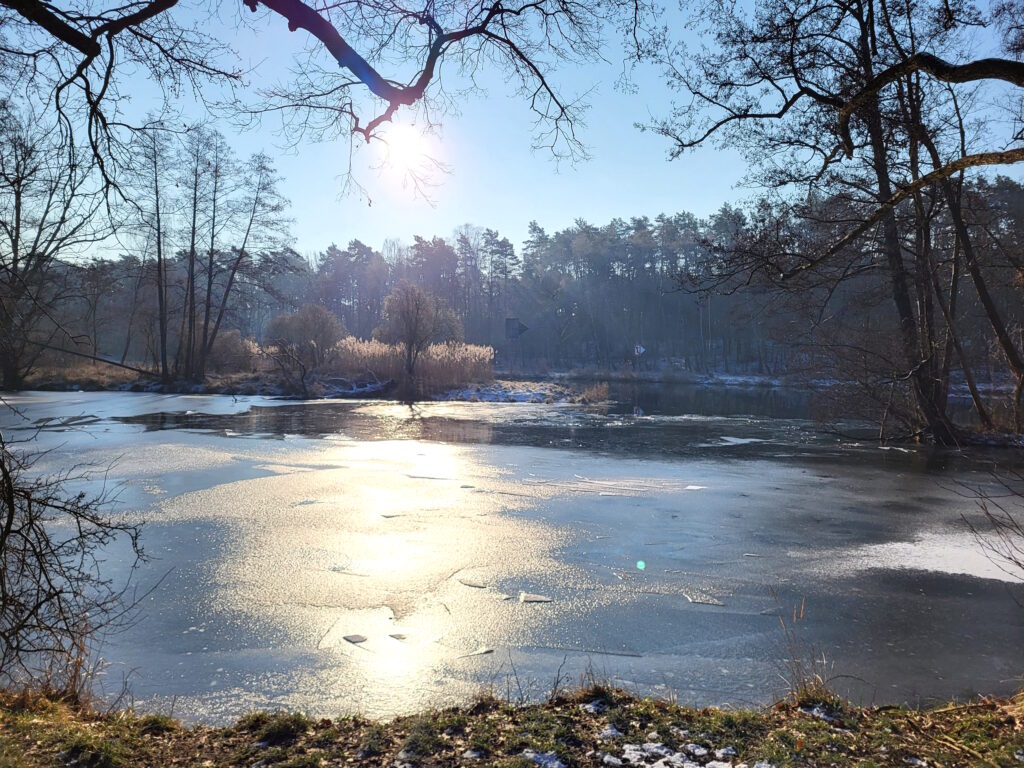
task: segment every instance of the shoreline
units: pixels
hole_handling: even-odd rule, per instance
[[[855,706],[837,699],[815,681],[788,700],[763,709],[695,709],[598,686],[553,695],[545,704],[515,705],[485,695],[471,705],[378,722],[355,716],[315,720],[295,712],[251,712],[228,727],[184,726],[168,714],[137,715],[129,710],[100,712],[89,707],[55,702],[33,693],[0,694],[0,765],[39,768],[56,764],[94,768],[245,766],[311,768],[318,766],[500,766],[504,768],[573,768],[577,766],[672,768],[776,768],[787,766],[981,766],[1024,765],[1024,694],[1001,700],[982,698],[924,708]]]
[[[212,394],[278,397],[300,400],[315,400],[333,397],[383,397],[397,389],[397,382],[369,377],[354,379],[332,376],[314,377],[310,386],[319,385],[319,391],[305,398],[290,389],[281,378],[264,372],[210,375],[204,383],[178,379],[164,384],[155,378],[104,374],[109,369],[95,369],[70,376],[34,375],[25,382],[24,391],[117,391],[171,394]],[[581,368],[540,372],[495,370],[491,379],[466,382],[459,386],[427,391],[425,399],[454,399],[446,396],[454,392],[496,384],[531,383],[567,388],[572,385],[601,384],[668,385],[741,389],[798,389],[824,391],[842,386],[844,382],[832,379],[810,378],[797,374],[782,375],[692,371],[668,368],[649,370],[609,370]],[[1007,396],[1013,392],[1013,382],[979,382],[979,390],[986,396]],[[951,387],[950,398],[970,398],[965,384],[956,381]],[[428,380],[421,385],[431,387]]]

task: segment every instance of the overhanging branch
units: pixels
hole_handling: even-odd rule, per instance
[[[852,243],[860,237],[904,200],[923,188],[968,168],[991,165],[1004,165],[1024,161],[1024,147],[1000,152],[980,153],[961,157],[921,177],[897,192],[877,209],[873,214],[831,246],[821,255],[782,274],[782,279],[789,279],[821,264]]]
[[[98,41],[69,24],[51,11],[45,4],[36,0],[0,0],[0,4],[9,7],[18,13],[28,21],[41,27],[54,37],[78,50],[87,57],[95,57],[100,54],[101,48]]]
[[[958,65],[950,63],[932,54],[919,52],[880,73],[869,80],[863,89],[842,105],[839,110],[839,130],[844,149],[848,157],[852,157],[854,147],[850,131],[850,120],[853,114],[872,100],[887,85],[913,72],[924,72],[946,83],[961,83],[992,79],[1005,81],[1024,89],[1024,62],[1000,58],[985,58]]]
[[[255,13],[260,3],[288,21],[289,30],[305,29],[324,45],[341,67],[348,69],[378,97],[390,103],[401,102],[404,89],[395,86],[384,78],[357,52],[353,49],[332,24],[315,10],[300,0],[243,0],[243,4]]]
[[[479,23],[467,28],[445,33],[437,33],[431,42],[423,66],[415,80],[407,85],[398,85],[382,76],[372,65],[349,44],[328,19],[301,0],[241,0],[254,13],[261,4],[288,20],[289,30],[305,29],[323,44],[341,67],[347,69],[375,95],[388,104],[383,112],[362,126],[356,118],[352,129],[369,141],[374,130],[382,123],[390,120],[399,107],[411,105],[421,99],[434,76],[438,60],[449,45],[469,37],[486,34],[488,24],[498,15],[507,12],[496,2]],[[433,29],[440,29],[434,19],[425,17]]]

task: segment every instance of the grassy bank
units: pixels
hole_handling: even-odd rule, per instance
[[[447,766],[464,765],[514,768],[632,764],[675,768],[771,765],[776,766],[1019,766],[1024,764],[1024,699],[949,704],[928,709],[860,708],[833,702],[816,710],[791,704],[756,711],[696,710],[595,687],[545,704],[517,707],[487,698],[468,708],[442,711],[380,724],[357,718],[312,721],[298,714],[252,713],[228,728],[186,727],[163,715],[137,717],[129,713],[97,714],[39,698],[9,696],[0,700],[0,768],[66,766],[117,768],[124,766],[250,766],[290,768],[325,766]]]
[[[274,348],[262,354],[252,353],[241,368],[212,371],[201,382],[175,379],[162,385],[155,373],[145,377],[137,371],[101,363],[73,361],[61,366],[51,365],[37,368],[25,381],[25,389],[98,391],[115,390],[243,395],[298,396],[304,392],[311,398],[346,396],[345,390],[352,386],[392,382],[394,386],[387,390],[390,396],[402,399],[424,399],[456,388],[487,383],[493,380],[493,350],[489,347],[458,343],[433,344],[422,351],[416,362],[414,377],[408,377],[405,353],[399,346],[347,337],[315,359],[300,350],[283,354]]]

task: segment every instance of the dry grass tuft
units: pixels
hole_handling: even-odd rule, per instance
[[[84,390],[105,390],[133,382],[139,379],[139,373],[111,365],[88,362],[74,362],[66,366],[47,366],[38,368],[31,373],[25,382],[28,388],[58,383],[76,386]]]
[[[595,404],[607,402],[609,398],[610,388],[608,382],[600,382],[587,387],[583,391],[580,398],[583,403],[588,404]]]

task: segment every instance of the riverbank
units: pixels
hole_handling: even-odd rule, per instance
[[[386,396],[395,389],[395,381],[367,377],[352,379],[331,376],[313,377],[307,382],[307,397],[301,397],[301,391],[294,382],[272,373],[265,372],[210,375],[202,382],[183,380],[161,382],[155,378],[142,377],[129,370],[84,366],[67,371],[40,371],[25,381],[25,389],[39,391],[104,391],[165,394],[257,396],[297,399],[317,399],[345,397],[365,398]]]
[[[446,710],[380,723],[357,717],[312,720],[295,713],[250,713],[229,727],[184,726],[168,715],[137,716],[130,712],[100,713],[31,696],[0,696],[0,766],[34,768],[57,765],[96,768],[191,766],[252,766],[290,768],[322,766],[503,766],[507,768],[571,768],[575,766],[647,766],[651,768],[780,768],[784,766],[946,766],[1018,766],[1024,764],[1024,698],[953,703],[925,709],[856,707],[833,700],[784,703],[762,710],[693,709],[601,688],[589,688],[544,704],[517,707],[487,696],[468,708]]]
[[[26,390],[81,392],[104,391],[164,394],[248,396],[311,400],[341,398],[402,398],[399,384],[394,380],[366,376],[354,379],[329,376],[313,376],[308,383],[307,396],[303,398],[292,382],[270,372],[240,373],[208,376],[204,382],[177,380],[164,383],[152,378],[144,378],[129,370],[95,366],[81,366],[68,370],[43,370],[33,375],[26,383]],[[487,380],[470,382],[463,386],[431,386],[429,381],[420,383],[417,399],[477,402],[520,402],[543,403],[570,402],[588,404],[607,398],[607,388],[575,386],[550,380],[492,378]]]
[[[748,388],[769,388],[793,386],[824,388],[835,385],[835,381],[827,379],[808,380],[805,375],[734,374],[722,372],[701,372],[685,369],[666,367],[657,367],[649,369],[633,369],[624,367],[616,369],[583,368],[538,372],[528,372],[509,370],[495,370],[495,376],[509,380],[591,383],[600,382],[655,384],[674,384],[698,386],[722,386]]]
[[[190,375],[162,380],[153,368],[141,363],[127,364],[96,358],[84,363],[77,361],[41,365],[25,378],[22,389],[48,391],[124,391],[157,394],[216,394],[276,397],[309,400],[335,398],[365,398],[386,396],[405,401],[420,400],[454,389],[493,381],[493,350],[489,347],[459,343],[432,344],[421,350],[415,360],[415,374],[410,376],[407,351],[398,345],[347,337],[320,354],[312,355],[308,347],[282,350],[274,346],[258,348],[249,343],[223,367],[214,366],[198,381]]]

